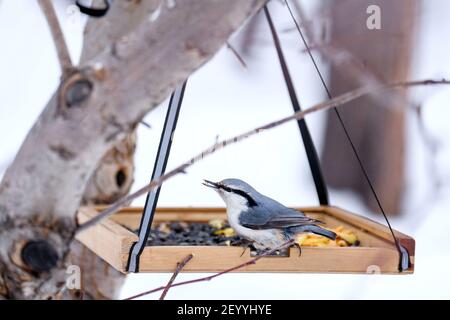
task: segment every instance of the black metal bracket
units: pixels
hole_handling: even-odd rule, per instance
[[[305,119],[299,119],[297,122],[299,127],[304,146],[311,171],[315,185],[320,205],[329,205],[329,200],[327,187],[323,176],[318,155],[311,136]],[[273,39],[279,60],[284,78],[289,94],[294,112],[296,113],[302,110],[301,109],[289,71],[283,53],[277,33],[269,12],[267,6],[265,6],[264,11]]]
[[[112,0],[103,0],[105,6],[101,7],[89,7],[84,5],[79,1],[81,0],[76,0],[75,4],[79,9],[81,13],[88,15],[95,18],[99,18],[105,16],[108,11],[110,7],[110,1]]]
[[[399,271],[402,272],[408,270],[411,266],[410,256],[408,251],[403,245],[399,244],[400,259],[399,266]]]
[[[186,81],[177,88],[171,96],[162,133],[154,167],[151,180],[157,179],[164,174],[169,156],[172,143],[173,134],[177,124],[178,118],[184,95],[186,85]],[[140,223],[139,232],[139,239],[131,248],[127,266],[127,272],[139,272],[139,260],[143,250],[146,245],[150,231],[161,187],[157,187],[148,193]]]

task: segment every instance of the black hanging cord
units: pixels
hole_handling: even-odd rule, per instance
[[[82,4],[80,0],[76,0],[75,5],[79,8],[80,12],[90,16],[93,17],[99,18],[104,16],[108,12],[110,5],[110,0],[103,0],[104,6],[102,7],[89,7]]]
[[[407,270],[410,266],[409,254],[406,249],[402,246],[395,235],[395,234],[387,216],[383,208],[380,200],[359,155],[347,129],[346,128],[340,113],[337,108],[333,108],[347,139],[358,162],[361,170],[373,194],[378,206],[382,213],[391,233],[400,256],[399,270],[402,271]],[[329,89],[319,69],[314,57],[297,21],[287,0],[284,0],[289,11],[290,15],[294,22],[303,42],[315,68],[320,79],[328,95],[329,99],[333,98]]]
[[[299,127],[309,163],[316,189],[320,204],[325,205],[329,205],[328,192],[323,176],[317,153],[305,120],[304,118],[297,121]],[[301,109],[289,71],[283,54],[280,42],[269,12],[267,6],[265,6],[264,10],[271,32],[274,42],[284,78],[286,83],[292,105],[295,113],[301,111]]]

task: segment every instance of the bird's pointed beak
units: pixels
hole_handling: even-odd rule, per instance
[[[215,182],[214,182],[204,179],[203,185],[217,190],[220,188],[220,184]]]

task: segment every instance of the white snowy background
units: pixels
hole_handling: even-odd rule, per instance
[[[426,130],[439,147],[432,155],[419,132],[416,116],[409,114],[407,140],[407,190],[401,215],[391,221],[395,228],[414,237],[417,243],[415,274],[407,276],[312,274],[229,274],[208,282],[174,288],[169,291],[167,299],[343,299],[450,298],[450,188],[447,180],[450,176],[450,146],[447,138],[450,134],[450,87],[439,86],[410,90],[411,99],[423,104]],[[224,48],[209,62],[192,76],[189,80],[169,163],[168,170],[215,142],[216,136],[227,137],[293,113],[267,27],[259,29],[257,36],[259,44],[247,60],[248,68],[243,69],[230,51]],[[56,55],[45,20],[36,2],[28,0],[0,0],[0,177],[11,162],[27,133],[57,86],[60,73]],[[220,151],[189,169],[187,175],[180,175],[163,185],[159,206],[223,206],[221,198],[201,185],[201,178],[217,180],[229,177],[238,177],[249,182],[262,192],[288,205],[303,206],[318,204],[296,124],[291,123]],[[414,46],[411,79],[434,78],[450,78],[450,42],[446,40],[450,31],[450,1],[431,0],[422,2],[417,23],[420,27]],[[280,33],[286,56],[303,106],[308,107],[327,98],[308,57],[300,52],[303,48],[296,32]],[[139,127],[134,190],[148,182],[167,106],[165,102],[144,118],[153,128]],[[82,46],[82,31],[86,18],[79,15],[67,1],[61,1],[56,8],[73,58],[77,62]],[[165,284],[171,274],[133,274],[128,277],[121,294],[122,298]],[[380,217],[368,211],[353,193],[331,190],[331,203],[380,221]],[[308,123],[318,149],[322,148],[324,113],[317,113],[308,117]],[[285,7],[276,2],[270,5],[279,31],[293,26]],[[302,1],[309,18],[318,15],[320,1]],[[194,279],[202,274],[181,274],[177,280]],[[359,170],[356,163],[349,163],[347,170]],[[326,74],[327,64],[319,58],[321,68]],[[132,205],[143,205],[144,198],[138,200]],[[145,298],[158,298],[157,294]],[[230,42],[236,42],[237,34]],[[433,187],[438,181],[440,188]]]

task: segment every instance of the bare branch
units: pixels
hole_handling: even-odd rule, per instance
[[[247,67],[247,65],[242,57],[238,52],[230,43],[231,42],[227,42],[227,47],[233,54],[237,59],[242,66],[246,69]]]
[[[192,256],[194,255],[190,254],[184,258],[181,262],[177,263],[177,267],[175,271],[172,275],[169,281],[163,291],[160,297],[160,300],[164,300],[165,296],[166,296],[168,291],[171,287],[173,284],[173,283],[177,276],[188,262],[194,257]]]
[[[155,180],[153,180],[147,185],[136,191],[135,193],[125,196],[90,220],[79,226],[76,233],[81,232],[94,225],[105,218],[115,213],[135,199],[143,195],[157,187],[167,180],[180,173],[184,173],[187,168],[200,161],[206,157],[227,146],[244,140],[263,131],[275,128],[291,121],[302,119],[307,115],[322,110],[326,110],[337,107],[362,96],[370,93],[375,94],[387,89],[402,88],[423,85],[450,84],[450,81],[444,79],[440,80],[432,80],[431,79],[418,81],[405,81],[382,85],[370,86],[362,87],[338,96],[330,100],[321,103],[287,117],[274,121],[241,134],[221,141],[216,143],[184,163]]]
[[[147,122],[143,120],[142,119],[139,123],[148,129],[152,129],[152,126]]]
[[[51,0],[38,0],[41,9],[45,16],[51,32],[53,40],[57,53],[59,61],[63,75],[68,71],[73,68],[73,66],[67,46],[56,14]]]
[[[289,240],[280,246],[276,248],[267,251],[260,255],[259,255],[252,259],[248,261],[236,266],[225,270],[210,276],[189,280],[173,284],[171,287],[175,287],[179,286],[206,281],[209,281],[215,278],[220,276],[237,270],[249,265],[254,264],[263,257],[271,255],[275,253],[280,250],[287,248],[294,244],[294,240]],[[141,293],[125,299],[123,300],[130,300],[134,299],[156,292],[163,290],[166,287],[162,286],[157,288]]]

